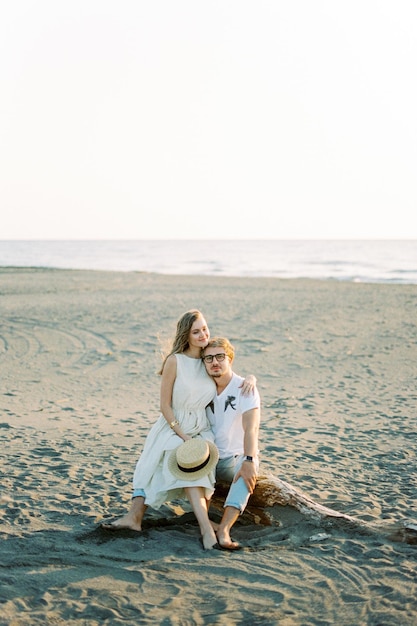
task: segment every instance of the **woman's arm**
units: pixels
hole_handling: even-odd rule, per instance
[[[256,386],[257,378],[253,375],[247,375],[244,380],[240,386],[242,389],[242,395],[247,396],[253,393]]]
[[[191,438],[190,436],[183,433],[179,425],[176,421],[172,407],[172,403],[173,387],[175,382],[177,370],[177,364],[175,355],[170,355],[167,359],[165,363],[161,378],[160,401],[160,410],[169,425],[175,433],[185,441]]]

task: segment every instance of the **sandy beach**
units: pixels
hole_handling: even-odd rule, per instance
[[[417,286],[255,278],[231,278],[12,268],[0,270],[1,476],[1,518],[0,625],[12,626],[67,624],[82,626],[136,624],[184,625],[381,626],[414,626],[417,622],[417,544],[400,541],[403,525],[417,523],[417,315]],[[144,533],[108,533],[99,524],[124,513],[129,504],[132,473],[147,432],[158,416],[160,352],[174,334],[176,319],[189,308],[201,309],[213,334],[227,336],[236,347],[235,372],[256,374],[263,404],[260,442],[262,470],[293,484],[317,502],[358,519],[357,527],[334,519],[317,519],[290,506],[273,506],[270,524],[259,523],[248,513],[235,525],[234,536],[245,548],[236,553],[202,550],[194,517],[186,503],[178,501],[148,514]],[[218,519],[220,509],[213,507],[213,520]]]

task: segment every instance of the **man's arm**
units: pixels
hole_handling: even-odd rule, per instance
[[[258,439],[260,419],[260,408],[254,408],[242,414],[242,424],[244,432],[244,455],[246,456],[257,457],[258,451]],[[243,478],[250,492],[252,493],[256,485],[256,480],[257,476],[255,463],[250,461],[244,461],[241,468],[235,477],[234,482],[238,480],[239,476]]]

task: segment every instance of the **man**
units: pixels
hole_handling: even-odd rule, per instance
[[[252,394],[243,396],[241,386],[244,379],[233,372],[232,367],[234,356],[234,348],[226,338],[213,338],[203,350],[202,357],[207,371],[216,383],[217,393],[214,400],[207,408],[207,415],[212,427],[220,458],[216,470],[216,479],[232,483],[224,505],[224,513],[216,534],[219,546],[228,550],[236,550],[242,547],[231,539],[230,532],[233,525],[245,509],[250,496],[254,489],[259,468],[258,451],[258,436],[260,420],[260,398],[256,387]]]

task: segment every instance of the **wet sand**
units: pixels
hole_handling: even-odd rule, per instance
[[[112,624],[331,625],[414,626],[417,622],[417,545],[390,539],[384,529],[417,522],[416,434],[417,430],[417,285],[357,284],[328,281],[230,278],[4,268],[0,272],[0,357],[1,517],[0,625],[56,624],[93,625]],[[299,488],[316,502],[355,518],[359,525],[313,517],[290,506],[274,506],[270,511],[270,523],[257,524],[253,515],[245,514],[235,527],[234,538],[245,545],[241,552],[203,551],[196,523],[185,501],[173,503],[149,513],[143,534],[103,532],[99,523],[124,513],[129,503],[132,472],[148,429],[158,416],[160,349],[173,335],[177,318],[188,308],[201,308],[213,333],[228,336],[236,348],[235,371],[257,375],[263,404],[261,437],[262,469]],[[217,519],[221,509],[213,507],[213,519]]]

